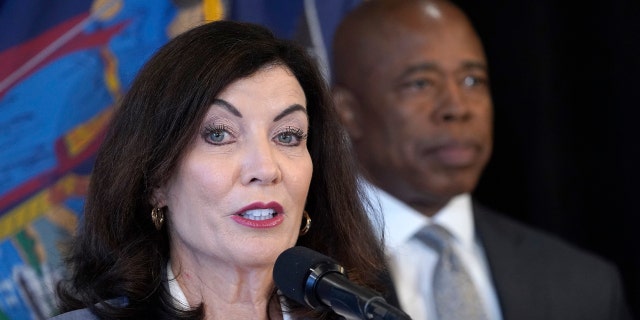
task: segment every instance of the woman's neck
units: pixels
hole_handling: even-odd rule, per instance
[[[273,298],[274,285],[271,277],[272,268],[246,269],[241,269],[218,264],[206,264],[178,262],[174,260],[170,264],[171,269],[176,278],[179,289],[183,292],[189,307],[195,307],[202,303],[204,305],[205,319],[267,319],[267,309],[269,305],[269,300]],[[280,308],[272,308],[270,319],[278,319],[282,317]],[[177,293],[171,292],[176,299]]]

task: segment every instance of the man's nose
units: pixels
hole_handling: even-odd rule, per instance
[[[454,79],[448,79],[442,88],[441,96],[437,103],[435,115],[437,121],[443,122],[466,121],[472,117],[471,107],[468,100],[465,96],[464,89],[461,84]]]

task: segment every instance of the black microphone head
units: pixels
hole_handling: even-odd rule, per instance
[[[389,304],[376,292],[368,288],[359,286],[350,282],[344,274],[344,269],[331,258],[305,247],[297,246],[283,251],[276,260],[273,272],[274,281],[281,293],[290,299],[318,311],[331,310],[347,319],[410,319],[404,312]]]
[[[279,255],[275,263],[274,268],[273,275],[275,283],[279,290],[287,297],[301,304],[309,306],[315,309],[322,306],[311,292],[319,275],[316,273],[337,272],[343,273],[342,268],[331,258],[308,248],[300,246],[296,246],[286,250]]]

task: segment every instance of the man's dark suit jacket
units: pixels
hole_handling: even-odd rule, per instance
[[[474,202],[474,216],[476,231],[484,248],[504,320],[605,320],[632,319],[626,303],[618,271],[614,266],[595,256],[570,245],[556,237],[523,225]]]

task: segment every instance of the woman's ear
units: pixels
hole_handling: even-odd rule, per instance
[[[354,141],[360,139],[362,135],[362,129],[359,123],[359,118],[357,113],[359,109],[357,100],[354,96],[352,92],[345,88],[340,86],[336,86],[332,88],[332,94],[334,102],[342,123],[345,127],[350,136],[351,140]]]
[[[153,190],[150,201],[150,203],[153,207],[157,208],[161,208],[166,206],[167,204],[165,191],[163,187],[155,187]]]

